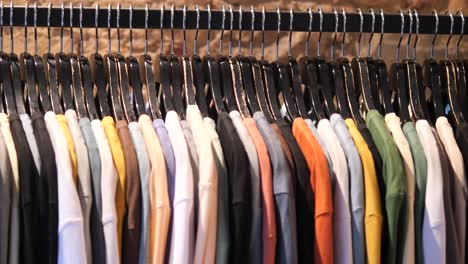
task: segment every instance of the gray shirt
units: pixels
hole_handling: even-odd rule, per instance
[[[139,252],[138,264],[144,264],[148,262],[149,235],[150,207],[149,185],[150,179],[150,163],[148,155],[144,141],[143,136],[139,128],[139,124],[136,122],[130,122],[128,125],[129,130],[135,149],[137,155],[138,165],[140,175],[141,193],[141,216]]]
[[[10,161],[5,142],[2,134],[0,132],[0,202],[0,264],[4,264],[8,263],[8,246],[9,234],[10,212],[10,190],[11,180],[13,177]]]
[[[298,263],[297,252],[296,212],[294,193],[292,182],[292,176],[285,156],[275,133],[270,126],[262,112],[256,112],[253,117],[262,136],[267,147],[271,162],[273,175],[273,191],[276,205],[277,225],[278,234],[277,232],[276,263]]]
[[[347,160],[350,182],[350,201],[351,213],[352,235],[353,257],[355,263],[365,263],[364,211],[364,187],[361,160],[351,135],[348,130],[347,126],[340,114],[334,114],[330,117],[330,121],[344,151]]]

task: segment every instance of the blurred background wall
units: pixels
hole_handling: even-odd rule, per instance
[[[222,5],[228,6],[232,4],[233,10],[238,10],[240,4],[246,12],[253,3],[255,10],[260,10],[264,5],[267,10],[274,10],[277,6],[284,10],[291,8],[297,11],[305,11],[310,8],[315,11],[320,6],[324,11],[331,11],[333,7],[339,10],[344,7],[347,12],[355,12],[358,7],[365,13],[372,7],[376,13],[382,8],[387,12],[397,12],[401,9],[417,9],[419,13],[431,13],[434,8],[441,14],[449,9],[455,14],[459,9],[468,14],[468,0],[347,0],[319,0],[315,1],[261,0],[254,1],[244,0],[223,1],[219,0],[171,0],[163,2],[168,10],[173,3],[178,8],[183,8],[183,4],[192,10],[197,3],[201,9],[205,9],[207,5],[211,5],[212,9],[220,9]],[[160,8],[162,2],[145,0],[113,1],[74,1],[73,3],[77,8],[81,3],[85,6],[94,6],[98,2],[103,9],[110,3],[115,7],[121,2],[123,8],[128,8],[131,4],[136,8],[144,8],[146,3],[152,8]],[[383,41],[382,56],[390,62],[395,61],[395,50],[400,34],[385,34]],[[293,33],[292,54],[297,57],[304,55],[306,33]],[[275,44],[276,32],[266,32],[265,37],[265,54],[267,60],[275,60]],[[83,35],[85,55],[89,55],[95,51],[95,37],[94,29],[84,29]],[[430,34],[419,38],[417,54],[420,61],[429,56],[430,45],[432,38]],[[149,52],[153,55],[159,54],[160,48],[160,30],[150,30],[149,37]],[[346,56],[356,56],[358,34],[349,32],[346,36]],[[133,38],[134,56],[140,55],[143,51],[144,30],[137,30],[133,31]],[[23,28],[16,27],[14,31],[14,50],[17,54],[24,50],[24,33]],[[47,51],[47,32],[45,28],[38,28],[38,51],[40,55]],[[333,33],[323,33],[322,38],[322,55],[327,58],[331,55],[329,49],[332,42]],[[129,51],[129,37],[128,30],[121,29],[121,52],[126,56]],[[288,33],[284,31],[281,35],[279,54],[281,58],[287,57]],[[101,28],[99,36],[99,49],[101,53],[107,52],[107,30]],[[55,27],[52,31],[52,52],[59,52],[59,43],[60,29]],[[437,38],[436,49],[436,57],[442,57],[444,52],[446,36],[441,36]],[[205,54],[207,31],[199,31],[199,54]],[[182,51],[182,31],[175,31],[175,52],[180,55]],[[247,55],[250,39],[250,32],[244,31],[242,37],[242,53]],[[217,53],[220,32],[212,31],[211,38],[211,51]],[[165,53],[170,53],[170,31],[166,30],[164,34],[164,44],[162,48]],[[193,45],[194,31],[187,31],[187,51],[191,55]],[[254,54],[260,55],[260,32],[256,32],[254,36]],[[70,48],[70,33],[68,27],[64,31],[64,51],[68,52]],[[73,49],[75,53],[79,53],[79,30],[74,28],[74,38]],[[310,52],[314,55],[317,47],[317,33],[312,33],[310,44]],[[33,28],[29,28],[28,47],[30,53],[34,52]],[[363,34],[361,56],[366,54],[369,34]],[[9,30],[4,30],[4,50],[10,51]],[[379,35],[375,33],[371,47],[371,54],[375,57]],[[112,32],[112,51],[117,51],[117,33],[115,28]],[[227,53],[229,36],[229,31],[226,31],[224,37],[223,53]],[[237,46],[238,32],[233,32],[233,52],[237,55]],[[452,54],[459,36],[455,36],[451,43],[450,54]],[[38,6],[45,6],[50,2],[44,1],[37,1]],[[14,5],[24,5],[25,1],[14,0]],[[461,54],[465,55],[466,46],[462,41]],[[53,6],[59,6],[61,1],[51,1]],[[339,56],[340,46],[336,47],[337,55]],[[403,46],[402,57],[406,54]],[[406,35],[402,43],[406,44]],[[63,2],[67,7],[70,2]],[[340,34],[337,39],[341,41]],[[28,3],[33,4],[33,0]]]

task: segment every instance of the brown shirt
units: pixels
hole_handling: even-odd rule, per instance
[[[140,224],[140,186],[138,162],[135,149],[132,141],[127,122],[123,120],[118,120],[116,124],[119,139],[121,143],[125,161],[126,175],[126,201],[127,213],[124,219],[122,234],[123,235],[122,244],[122,263],[137,263],[139,254]]]

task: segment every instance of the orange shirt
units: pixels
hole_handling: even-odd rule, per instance
[[[276,233],[275,206],[273,196],[273,191],[272,172],[270,160],[266,145],[260,133],[253,118],[245,118],[243,121],[253,141],[257,151],[260,168],[261,186],[263,211],[263,221],[262,225],[263,231],[263,264],[271,264],[275,263]]]
[[[306,122],[301,118],[296,118],[293,123],[292,129],[295,137],[304,155],[310,170],[310,182],[315,195],[315,229],[314,260],[315,263],[333,263],[333,230],[332,219],[333,207],[330,178],[328,168],[327,161],[320,145],[309,128]]]

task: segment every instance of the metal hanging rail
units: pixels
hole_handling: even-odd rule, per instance
[[[384,33],[401,33],[401,15],[397,13],[384,13]],[[61,12],[64,11],[64,26],[69,27],[70,10],[66,6],[63,11],[60,7],[51,7],[50,27],[61,27]],[[431,14],[419,14],[419,34],[434,34],[435,24],[435,17]],[[310,19],[309,12],[295,11],[292,30],[297,31],[307,32]],[[85,7],[82,11],[82,28],[96,28],[95,21],[96,7]],[[360,32],[360,15],[356,12],[345,13],[347,17],[346,26],[346,32]],[[278,17],[276,11],[265,11],[264,31],[277,31],[278,25]],[[148,18],[148,29],[160,29],[161,9],[149,9]],[[133,8],[133,29],[145,27],[145,8]],[[322,32],[335,32],[335,15],[330,12],[323,12],[323,27]],[[24,6],[13,6],[13,26],[24,26],[24,18],[25,10]],[[222,10],[211,10],[211,30],[218,30],[222,29]],[[439,34],[450,34],[450,21],[449,15],[439,14]],[[47,27],[47,21],[48,7],[37,7],[37,27]],[[186,30],[196,29],[197,10],[186,10]],[[98,28],[107,28],[108,8],[101,6],[98,12]],[[129,28],[129,8],[121,8],[120,13],[120,28]],[[244,8],[242,19],[242,30],[251,30],[251,14],[249,9]],[[200,18],[199,25],[200,30],[208,29],[208,10],[200,9],[199,14]],[[174,29],[182,29],[183,17],[182,8],[174,11]],[[363,13],[363,25],[362,32],[371,32],[371,25],[372,17],[370,13]],[[255,10],[254,30],[258,31],[262,30],[262,11]],[[3,6],[3,27],[10,27],[10,6]],[[460,34],[462,18],[454,13],[453,34]],[[313,9],[313,18],[312,31],[318,33],[320,20],[318,11]],[[73,27],[79,27],[80,7],[73,7]],[[164,28],[170,28],[171,11],[166,7],[163,19]],[[27,12],[27,21],[29,26],[33,25],[34,19],[34,8],[30,6]],[[117,8],[113,7],[111,11],[111,27],[115,29],[116,25]],[[233,30],[239,30],[239,11],[234,10]],[[375,29],[381,29],[381,16],[377,11],[375,15]],[[409,15],[405,14],[404,32],[409,33]],[[289,11],[281,11],[281,21],[289,21]],[[281,23],[281,31],[289,31],[291,26],[287,23]],[[340,17],[338,31],[342,31],[343,27],[342,19]],[[226,21],[230,21],[230,13],[226,12]],[[464,27],[464,34],[468,33],[468,27]],[[413,23],[413,32],[416,23]],[[464,20],[468,20],[467,15]]]

